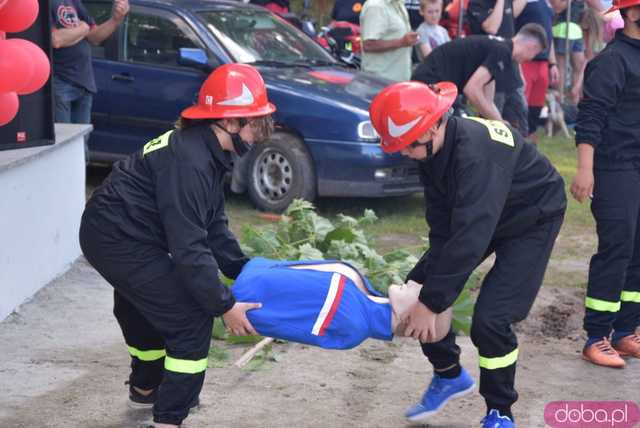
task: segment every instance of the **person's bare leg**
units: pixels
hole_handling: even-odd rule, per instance
[[[576,104],[579,102],[581,96],[584,70],[586,63],[585,55],[584,52],[572,52],[570,57],[572,69],[572,87],[570,92],[570,96],[573,103]]]
[[[566,72],[566,68],[565,55],[556,53],[556,57],[558,72],[558,83],[560,90],[563,94],[566,90],[566,82],[565,78]]]
[[[583,38],[585,49],[584,55],[586,60],[590,60],[595,56],[593,48],[594,43],[591,39],[591,31],[587,29],[583,28]]]

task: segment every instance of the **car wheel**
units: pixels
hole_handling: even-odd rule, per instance
[[[303,143],[293,135],[281,133],[277,133],[272,136],[270,141],[254,147],[250,164],[248,171],[249,175],[248,191],[251,200],[257,208],[264,211],[283,212],[295,198],[300,198],[312,201],[316,195],[316,180],[313,163]]]

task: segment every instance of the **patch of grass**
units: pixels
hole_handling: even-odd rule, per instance
[[[415,194],[410,196],[400,197],[376,198],[328,198],[317,200],[316,205],[320,214],[331,219],[340,213],[355,216],[362,215],[366,208],[374,210],[379,219],[375,224],[365,226],[365,231],[375,237],[390,234],[403,234],[419,236],[425,236],[427,230],[424,215],[424,202],[422,194]]]
[[[410,195],[412,196],[381,198],[321,198],[315,201],[318,213],[332,221],[336,220],[338,213],[356,217],[362,216],[365,209],[373,209],[379,218],[375,224],[363,226],[364,231],[375,238],[387,235],[408,235],[418,237],[426,236],[427,228],[424,216],[424,201],[421,194]],[[238,237],[243,224],[261,225],[270,223],[259,217],[259,212],[253,208],[246,195],[228,195],[226,202],[226,211],[229,218],[231,227]]]
[[[569,189],[576,172],[577,163],[576,156],[576,150],[574,141],[559,137],[551,138],[542,137],[539,150],[547,156],[565,180],[568,202],[567,212],[565,220],[564,231],[574,233],[590,233],[594,227],[594,222],[590,211],[588,201],[581,204],[574,200],[569,193]]]
[[[229,219],[229,225],[236,237],[240,237],[243,225],[249,224],[256,225],[268,224],[269,222],[261,218],[260,217],[260,212],[253,207],[247,195],[237,195],[230,192],[226,195],[225,206],[225,210],[226,214]]]

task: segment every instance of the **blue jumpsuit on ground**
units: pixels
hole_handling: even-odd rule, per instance
[[[367,338],[373,338],[383,340],[392,340],[393,336],[391,329],[391,306],[387,303],[377,303],[372,300],[355,285],[353,281],[341,274],[308,269],[293,269],[292,266],[340,263],[335,261],[279,261],[260,258],[255,258],[246,264],[231,289],[238,302],[261,302],[263,307],[247,312],[247,316],[252,325],[261,335],[332,349],[347,349],[355,347]],[[362,277],[364,284],[371,295],[381,296],[366,279]]]

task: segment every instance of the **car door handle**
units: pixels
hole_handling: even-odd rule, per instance
[[[127,73],[125,74],[116,74],[112,75],[112,80],[116,80],[129,82],[133,82],[135,79],[135,78]]]

